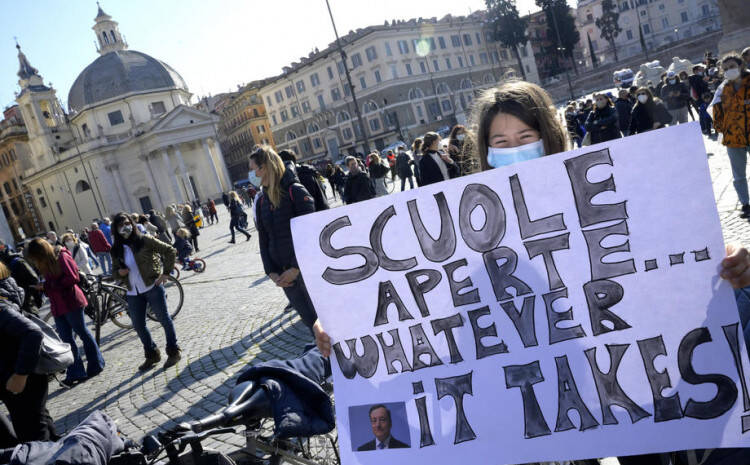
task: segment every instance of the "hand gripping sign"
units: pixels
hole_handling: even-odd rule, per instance
[[[717,277],[724,246],[702,140],[697,125],[692,123],[526,162],[295,219],[292,225],[296,253],[318,315],[333,341],[332,360],[340,450],[343,464],[406,463],[521,463],[704,448],[750,445],[750,406],[746,378],[750,370],[731,286]]]

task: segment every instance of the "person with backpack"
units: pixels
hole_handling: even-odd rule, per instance
[[[88,255],[87,251],[88,247],[84,242],[77,240],[74,234],[70,233],[66,233],[61,238],[62,242],[66,249],[70,252],[80,271],[87,275],[93,274],[89,264]]]
[[[53,246],[43,239],[38,238],[31,241],[27,248],[27,255],[29,259],[43,275],[45,279],[42,284],[37,285],[37,289],[44,291],[50,301],[50,309],[55,321],[55,325],[61,340],[71,345],[74,362],[67,370],[65,379],[60,383],[66,387],[71,387],[102,372],[105,366],[104,360],[96,341],[84,322],[84,308],[89,304],[79,285],[79,269],[70,253],[65,247]],[[74,332],[82,340],[88,367],[84,369],[83,361],[73,335]]]
[[[325,194],[320,182],[318,172],[311,166],[304,164],[297,164],[296,154],[289,150],[281,150],[278,154],[286,166],[291,166],[299,181],[306,189],[315,201],[315,207],[316,211],[325,210],[329,208]]]
[[[40,356],[43,334],[37,325],[21,314],[20,309],[24,300],[24,291],[15,283],[10,271],[4,264],[0,264],[0,398],[10,414],[12,430],[0,420],[0,449],[11,448],[22,442],[55,440],[57,437],[52,419],[46,407],[48,392],[48,376],[34,373]]]
[[[263,190],[256,202],[256,225],[258,233],[260,253],[265,273],[277,286],[282,288],[292,306],[298,313],[305,325],[311,329],[317,315],[307,290],[296,259],[290,223],[292,218],[315,212],[315,202],[309,192],[299,181],[292,167],[286,165],[270,146],[256,146],[250,157],[250,167],[261,180]]]
[[[406,181],[408,180],[410,189],[414,189],[414,175],[412,169],[414,162],[406,151],[404,146],[398,146],[398,155],[396,159],[396,164],[398,175],[401,180],[401,191],[405,190]]]
[[[148,221],[152,224],[157,227],[156,236],[161,242],[170,243],[172,240],[171,235],[170,237],[168,226],[165,220],[161,215],[157,213],[155,209],[151,209],[148,213]]]
[[[40,283],[39,276],[35,270],[24,258],[22,254],[12,252],[5,244],[0,241],[0,263],[4,264],[10,271],[12,277],[15,281],[17,285],[21,287],[24,292],[24,298],[21,307],[22,311],[37,315],[43,303],[42,293],[34,287]]]
[[[229,191],[230,202],[229,209],[231,217],[229,228],[230,226],[231,240],[229,241],[230,245],[235,243],[235,229],[246,236],[246,241],[250,241],[251,234],[244,229],[241,224],[243,215],[247,217],[243,210],[242,204],[237,193],[234,191]]]
[[[349,172],[346,178],[346,182],[344,190],[344,199],[347,204],[350,204],[374,198],[376,195],[374,187],[369,177],[360,166],[358,160],[352,156],[347,156],[346,161]]]

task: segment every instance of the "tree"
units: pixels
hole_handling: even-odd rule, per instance
[[[616,38],[622,30],[618,24],[619,18],[619,13],[617,10],[617,6],[613,0],[602,0],[602,16],[596,19],[595,24],[599,28],[601,37],[609,43],[613,50],[615,61],[618,62],[618,57],[615,42]]]
[[[526,33],[528,20],[520,17],[514,0],[485,0],[488,11],[490,31],[494,40],[498,41],[506,47],[511,49],[517,60],[523,79],[526,80],[525,70],[517,47],[526,43],[528,39]]]
[[[598,59],[595,53],[595,51],[589,34],[587,31],[587,36],[590,55],[591,57],[592,65],[595,69],[598,65]]]
[[[574,18],[568,5],[566,0],[535,0],[535,2],[545,13],[549,30],[549,39],[553,44],[550,51],[558,55],[569,58],[577,75],[577,66],[573,57],[574,49],[580,39],[580,34],[576,27]]]

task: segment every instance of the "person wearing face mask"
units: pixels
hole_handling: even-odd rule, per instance
[[[661,90],[661,98],[665,103],[670,114],[672,115],[673,123],[678,124],[686,123],[688,118],[688,102],[690,97],[689,92],[687,87],[672,70],[667,75],[667,79],[665,84]]]
[[[145,371],[156,365],[161,359],[161,354],[146,325],[146,309],[149,304],[151,311],[155,314],[164,330],[166,339],[166,352],[168,357],[164,365],[165,369],[175,365],[182,358],[173,322],[168,312],[166,297],[163,285],[175,266],[176,250],[171,246],[151,236],[141,234],[135,227],[135,222],[128,213],[120,212],[113,218],[112,233],[114,242],[111,252],[113,263],[113,276],[117,277],[127,289],[128,312],[134,328],[143,346],[146,360],[138,367],[138,371]]]
[[[584,134],[582,127],[578,123],[578,114],[575,107],[575,102],[568,105],[566,109],[565,116],[566,126],[569,138],[576,147],[580,148]]]
[[[619,129],[617,112],[608,95],[599,93],[600,94],[594,94],[595,106],[594,110],[590,114],[585,124],[585,128],[591,135],[591,144],[594,144],[611,140],[622,137]]]
[[[75,236],[71,233],[65,233],[61,239],[66,249],[70,252],[80,271],[88,275],[93,274],[89,264],[88,255],[87,251],[88,247],[84,242],[77,240]]]
[[[672,121],[672,117],[661,100],[654,97],[648,88],[642,87],[636,91],[637,102],[634,106],[631,115],[631,120],[628,134],[633,135],[660,128]]]
[[[629,91],[624,89],[621,89],[614,104],[617,111],[618,121],[618,126],[624,137],[625,136],[629,135],[629,131],[630,119],[633,105],[630,98]]]
[[[54,318],[57,331],[62,341],[70,344],[75,362],[66,371],[66,378],[60,383],[66,387],[71,387],[102,372],[105,366],[104,360],[96,341],[84,323],[84,309],[88,303],[84,294],[78,285],[79,279],[79,269],[66,247],[50,245],[47,241],[38,238],[31,241],[27,247],[27,256],[44,277],[44,282],[34,286],[39,290],[43,290],[49,299],[51,312]],[[85,370],[80,351],[74,339],[73,332],[82,340],[87,362]]]
[[[427,132],[423,138],[423,155],[419,163],[419,169],[421,176],[421,187],[453,178],[459,175],[459,170],[457,165],[446,153],[439,151],[440,136],[434,132]]]
[[[465,127],[462,125],[455,125],[451,130],[448,141],[448,153],[451,158],[456,164],[459,170],[459,175],[467,174],[471,172],[471,166],[470,159],[467,155],[466,149],[469,149],[466,137],[467,133]]]
[[[724,56],[721,63],[726,81],[723,85],[719,101],[713,105],[713,111],[714,127],[717,133],[723,134],[722,143],[726,146],[731,165],[734,180],[733,184],[741,205],[741,218],[750,218],[750,202],[746,172],[747,156],[750,145],[750,95],[750,72],[746,69],[743,61],[738,54],[733,53]]]
[[[702,64],[698,64],[692,67],[692,73],[688,78],[687,83],[690,89],[691,102],[696,109],[698,109],[702,101],[704,95],[710,90],[707,83],[708,79],[705,72],[705,66]]]

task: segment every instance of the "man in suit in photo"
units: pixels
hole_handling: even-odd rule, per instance
[[[359,451],[368,451],[386,449],[409,448],[410,446],[398,440],[391,435],[391,431],[392,423],[390,410],[382,404],[372,406],[369,410],[369,415],[371,426],[375,439],[364,444],[357,449]]]

